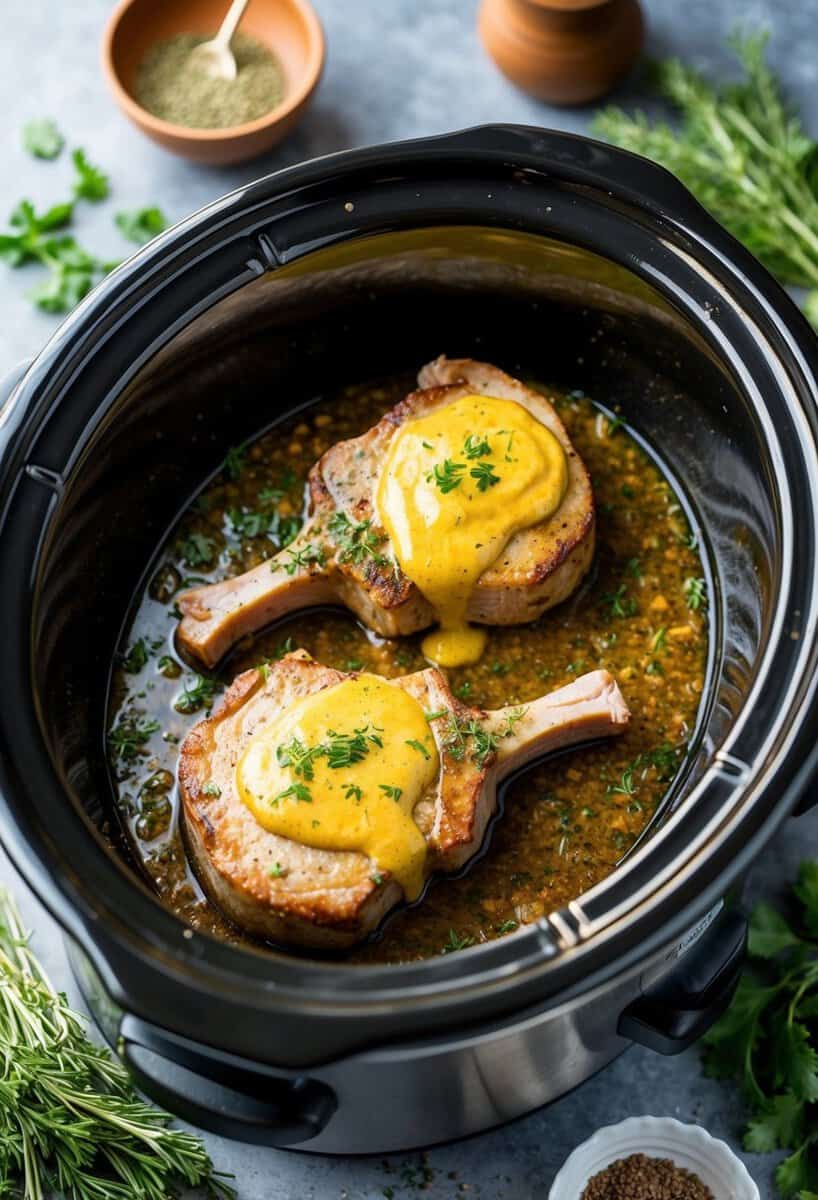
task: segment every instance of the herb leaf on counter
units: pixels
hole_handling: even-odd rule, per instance
[[[43,281],[29,292],[30,299],[44,311],[55,313],[68,312],[84,297],[98,279],[112,268],[112,264],[102,262],[86,251],[70,235],[50,236],[70,223],[74,207],[73,202],[57,204],[39,215],[30,200],[21,200],[8,219],[12,231],[0,235],[0,256],[14,269],[31,262],[38,262],[47,267],[49,272]]]
[[[110,190],[110,185],[108,176],[90,162],[82,148],[78,148],[72,152],[72,160],[76,173],[73,189],[76,196],[95,203],[108,197]]]
[[[23,146],[29,153],[38,158],[52,160],[58,157],[64,146],[64,139],[56,123],[50,118],[31,120],[24,125],[22,133]]]
[[[126,239],[140,245],[146,244],[168,227],[168,222],[161,209],[156,206],[118,212],[114,218],[116,226]]]
[[[54,1192],[74,1200],[162,1200],[182,1189],[204,1187],[214,1196],[231,1197],[234,1191],[216,1171],[199,1137],[170,1127],[170,1117],[140,1099],[124,1069],[107,1050],[88,1041],[82,1018],[70,1009],[64,995],[57,993],[29,948],[18,910],[8,893],[0,887],[0,994],[6,998],[0,1009],[0,1091],[6,1098],[0,1107],[0,1183],[10,1188],[9,1194],[36,1198]]]
[[[656,89],[680,112],[680,124],[677,129],[664,122],[651,123],[644,113],[629,114],[612,106],[600,112],[593,125],[595,133],[629,150],[650,157],[675,173],[726,228],[749,248],[782,283],[811,288],[804,307],[808,318],[818,326],[818,190],[815,185],[818,149],[782,96],[779,82],[765,61],[766,34],[736,35],[730,43],[745,70],[742,81],[718,86],[675,58],[654,66]]]
[[[818,944],[814,932],[818,906],[818,863],[804,862],[792,890],[793,916],[791,921],[769,903],[757,903],[750,918],[749,960],[730,1008],[705,1037],[704,1067],[707,1074],[739,1080],[752,1112],[745,1133],[745,1148],[756,1153],[790,1148],[791,1152],[776,1169],[775,1180],[783,1198],[818,1188],[818,1139],[814,1133],[818,1104]]]

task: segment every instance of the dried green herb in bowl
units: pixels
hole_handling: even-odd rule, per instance
[[[180,34],[157,43],[148,52],[137,70],[134,93],[139,104],[155,117],[182,126],[199,129],[221,129],[242,125],[266,115],[281,102],[284,90],[282,70],[274,54],[257,39],[247,34],[237,33],[230,44],[239,70],[235,80],[215,79],[196,60],[192,52],[197,46],[209,40],[206,35]]]

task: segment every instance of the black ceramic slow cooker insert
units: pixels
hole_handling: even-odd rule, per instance
[[[322,1151],[359,1152],[405,1148],[474,1132],[543,1104],[581,1081],[636,1039],[670,1053],[692,1042],[727,1004],[743,955],[744,924],[735,903],[741,877],[780,823],[804,798],[816,760],[816,342],[800,314],[769,276],[661,168],[572,134],[491,126],[451,136],[340,154],[276,174],[211,205],[141,250],[93,292],[0,399],[0,773],[2,838],[17,866],[65,928],[78,978],[103,1029],[151,1096],[203,1126],[252,1140]],[[231,446],[345,384],[412,368],[440,353],[482,357],[507,369],[606,397],[662,456],[700,534],[708,576],[712,630],[706,692],[687,764],[648,834],[611,877],[563,909],[496,942],[418,964],[363,967],[229,945],[187,928],[152,896],[118,839],[104,749],[106,686],[121,627],[151,556],[180,511]]]

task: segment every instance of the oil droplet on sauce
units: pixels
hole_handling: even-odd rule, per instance
[[[468,625],[466,615],[471,595],[480,576],[494,563],[516,532],[546,520],[560,506],[567,487],[567,463],[559,440],[523,406],[515,402],[471,394],[403,425],[391,442],[379,480],[377,495],[378,518],[389,535],[401,570],[414,582],[433,607],[440,626],[423,640],[423,652],[433,663],[450,668],[478,661],[485,646],[486,632]]]
[[[375,675],[361,674],[296,701],[253,737],[235,768],[238,794],[265,830],[307,846],[337,851],[358,851],[373,860],[376,872],[387,872],[401,885],[408,900],[416,898],[423,887],[426,842],[412,816],[416,804],[438,779],[439,754],[422,706],[401,688]]]

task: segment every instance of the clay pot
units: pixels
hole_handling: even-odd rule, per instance
[[[284,96],[278,105],[256,120],[230,128],[196,129],[162,120],[140,106],[133,95],[134,81],[139,64],[151,45],[180,33],[196,33],[211,36],[219,26],[228,5],[224,0],[121,0],[108,19],[102,39],[102,64],[108,86],[123,113],[141,132],[171,152],[199,162],[216,165],[241,162],[263,154],[288,134],[304,114],[321,76],[324,59],[324,39],[320,22],[309,0],[253,0],[241,23],[241,30],[257,38],[277,55],[284,75]]]
[[[524,91],[553,104],[570,105],[590,102],[606,94],[632,66],[642,47],[644,28],[639,0],[483,0],[479,15],[479,31],[486,49],[506,76]]]

